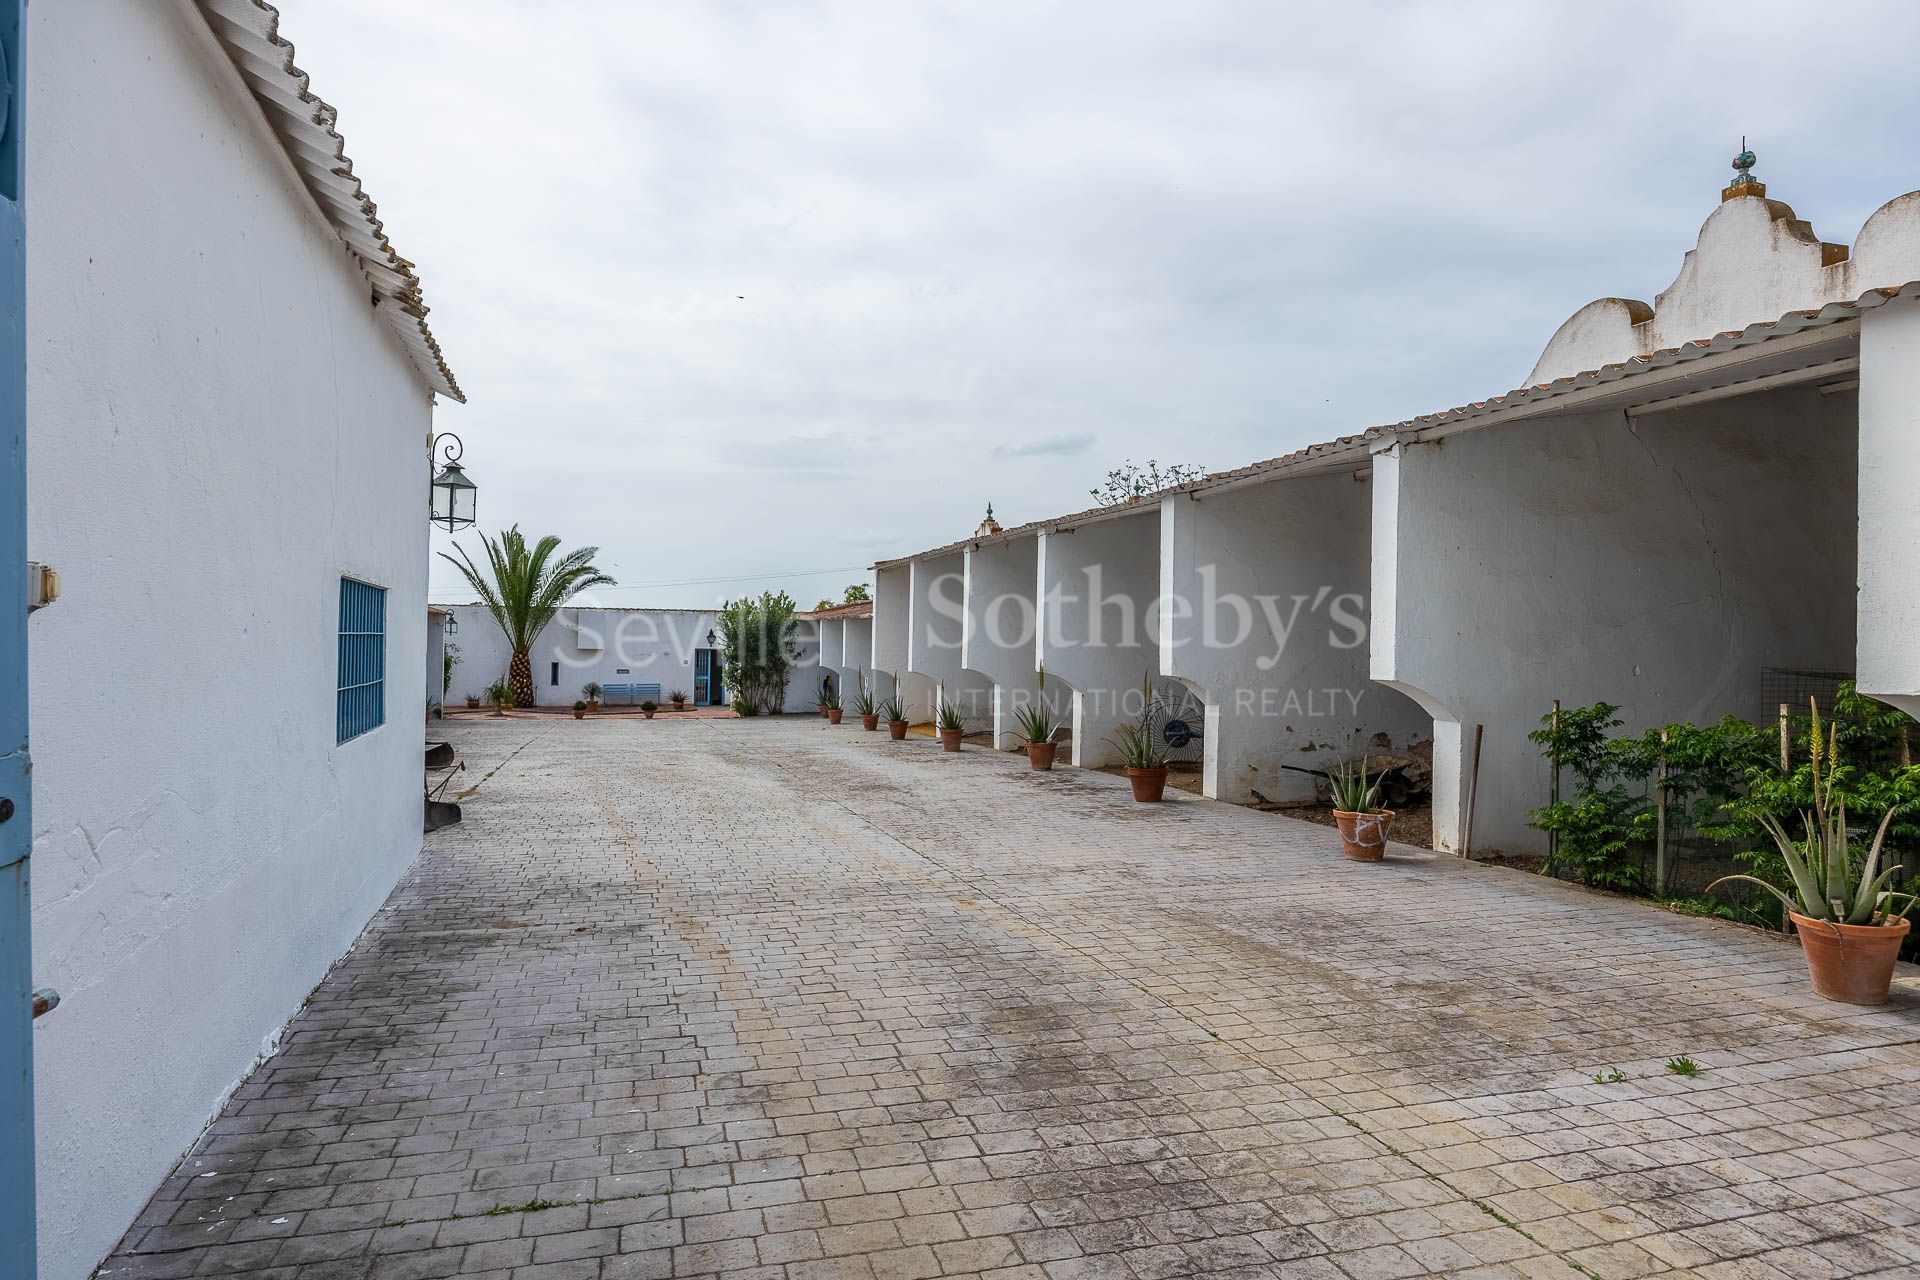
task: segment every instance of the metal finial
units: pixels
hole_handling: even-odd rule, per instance
[[[1741,140],[1741,149],[1731,163],[1737,175],[1723,192],[1723,200],[1742,195],[1764,195],[1765,187],[1751,172],[1757,160],[1754,154],[1748,147],[1744,135]]]
[[[986,507],[986,519],[988,522],[992,522],[994,518],[992,505],[990,501]]]

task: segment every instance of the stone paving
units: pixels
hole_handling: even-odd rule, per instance
[[[1811,999],[1797,947],[1775,937],[1406,849],[1375,867],[1342,862],[1325,827],[1193,799],[1136,807],[1119,778],[1067,771],[1033,776],[1016,757],[903,742],[810,718],[638,722],[471,719],[446,726],[478,784],[462,825],[429,836],[421,862],[102,1266],[116,1280],[221,1274],[293,1280],[626,1280],[633,1277],[1081,1280],[1203,1276],[1722,1277],[1920,1276],[1920,978],[1903,967],[1891,1006],[1861,1011]],[[1664,1070],[1683,1054],[1702,1068],[1690,1078]]]

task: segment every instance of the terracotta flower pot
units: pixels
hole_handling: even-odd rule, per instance
[[[587,710],[583,708],[581,709],[573,709],[572,713],[574,718],[578,720],[584,719]]]
[[[890,720],[887,725],[891,739],[896,741],[903,740],[907,733],[909,722],[905,720]]]
[[[861,716],[862,727],[864,731],[872,732],[877,730],[879,718],[877,714],[867,714]]]
[[[959,729],[941,729],[938,734],[943,750],[950,752],[960,752],[964,731]]]
[[[644,719],[649,720],[654,719],[657,709],[649,710],[644,708],[642,712]]]
[[[817,708],[819,714],[822,718],[826,718],[830,715],[829,710],[825,705],[819,705]]]
[[[830,708],[828,711],[828,717],[830,724],[835,725],[841,724],[843,719],[843,708]]]
[[[480,705],[480,699],[476,696],[467,696],[466,701],[468,709],[477,709]]]
[[[1799,934],[1815,993],[1826,999],[1858,1005],[1878,1005],[1887,1002],[1894,965],[1903,941],[1911,927],[1904,917],[1892,925],[1852,925],[1816,920],[1790,910],[1789,914]]]
[[[1395,813],[1385,810],[1369,813],[1343,811],[1335,809],[1334,818],[1341,837],[1343,856],[1352,860],[1375,861],[1383,859],[1388,831]]]
[[[1126,772],[1136,801],[1143,803],[1156,803],[1162,801],[1169,771],[1165,766],[1149,769],[1127,768]]]
[[[599,703],[598,699],[588,699],[586,710],[591,713],[596,713],[599,709]]]
[[[1027,742],[1026,748],[1030,769],[1034,771],[1048,771],[1052,769],[1058,744],[1051,741],[1045,742]]]
[[[673,710],[676,712],[682,712],[686,709],[684,700],[677,700],[672,703]]]

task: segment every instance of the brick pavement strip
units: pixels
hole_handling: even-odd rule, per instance
[[[1920,980],[1903,968],[1893,1005],[1870,1012],[1812,1000],[1796,948],[1751,931],[1407,850],[1375,867],[1342,862],[1323,827],[1200,800],[1136,807],[1117,778],[1066,771],[1033,776],[1018,758],[870,735],[808,717],[746,721],[464,721],[447,727],[479,785],[463,824],[428,837],[421,861],[138,1219],[100,1274],[124,1280],[219,1274],[280,1280],[591,1280],[707,1276],[877,1280],[1228,1277],[1799,1277],[1920,1274]],[[1680,1053],[1706,1068],[1692,1079],[1662,1071]]]

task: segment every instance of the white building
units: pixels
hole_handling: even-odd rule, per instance
[[[561,609],[529,649],[537,707],[570,707],[590,681],[609,691],[627,686],[607,699],[614,706],[650,695],[663,706],[674,691],[685,693],[693,707],[728,705],[716,611],[699,609],[568,606]],[[433,606],[448,613],[454,626],[449,641],[458,651],[445,702],[449,708],[482,698],[487,687],[507,674],[512,651],[504,634],[483,604],[447,603]],[[798,614],[793,643],[797,651],[787,689],[786,712],[814,710],[820,673],[819,642],[812,614]],[[633,693],[632,687],[647,687],[649,694]]]
[[[64,1280],[87,1274],[388,894],[420,848],[430,429],[435,396],[461,397],[426,326],[417,278],[392,248],[321,103],[276,35],[277,13],[254,0],[62,0],[27,11],[29,554],[59,569],[64,594],[30,619],[35,980],[60,992],[61,1004],[35,1024],[40,1275]]]
[[[991,682],[995,707],[1028,684],[1037,665],[1070,690],[1075,763],[1100,763],[1114,695],[1149,673],[1203,700],[1206,795],[1286,797],[1305,777],[1289,769],[1368,750],[1432,749],[1436,846],[1539,847],[1527,813],[1547,800],[1547,767],[1527,737],[1554,704],[1618,703],[1630,730],[1680,720],[1771,717],[1762,686],[1804,673],[1857,673],[1860,691],[1920,711],[1920,576],[1913,557],[1920,535],[1920,227],[1920,191],[1875,212],[1850,248],[1823,241],[1742,169],[1655,304],[1606,298],[1581,309],[1551,338],[1526,387],[1485,401],[1358,433],[1123,504],[1000,530],[876,565],[873,661]],[[1028,620],[982,647],[973,632],[994,616]]]

